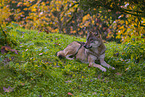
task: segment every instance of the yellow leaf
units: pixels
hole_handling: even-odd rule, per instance
[[[84,76],[81,77],[84,78]]]
[[[124,26],[122,26],[118,29],[124,29]]]
[[[78,4],[74,4],[76,5],[73,7],[77,8]]]
[[[12,3],[16,3],[16,1],[12,1]]]
[[[51,12],[55,11],[57,10],[53,7],[51,11],[53,11]]]
[[[56,7],[57,11],[60,11],[60,8],[58,7]]]
[[[29,9],[27,8],[22,9],[25,10],[25,11]]]
[[[84,22],[91,17],[90,14],[88,14],[84,16],[82,21]]]
[[[36,8],[32,8],[31,11],[36,12],[37,9]]]
[[[94,24],[94,19],[92,22],[93,26]]]
[[[21,2],[20,2],[16,5],[19,6],[23,3]]]
[[[35,26],[38,24],[34,23],[32,24]]]

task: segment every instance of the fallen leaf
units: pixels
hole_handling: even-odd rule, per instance
[[[130,69],[131,68],[129,67],[124,70],[126,71]]]
[[[118,72],[114,74],[121,76],[122,74]]]
[[[10,87],[10,86],[7,88],[3,87],[4,92],[11,92],[15,89]]]
[[[53,44],[58,45],[59,45],[61,44],[55,43]]]
[[[44,54],[42,53],[38,54],[40,55]]]
[[[7,53],[4,48],[1,48],[1,52],[2,54]]]
[[[119,55],[119,53],[115,53],[114,55],[113,53],[113,56],[118,57]]]
[[[2,54],[7,53],[10,48],[11,50],[11,47],[7,46],[2,46],[1,48],[1,52]]]
[[[24,84],[26,83],[21,83],[22,86],[26,85]]]
[[[38,96],[41,97],[42,97],[42,95]]]
[[[73,95],[73,94],[69,92],[68,91],[68,95],[74,96]]]
[[[18,51],[14,49],[10,49],[12,48],[9,46],[2,46],[1,49],[1,53],[3,54],[9,52],[7,51],[15,52],[15,54],[18,54]]]
[[[65,81],[65,83],[69,83],[73,81],[67,80],[69,81]]]
[[[97,94],[97,92],[94,92],[93,95]]]

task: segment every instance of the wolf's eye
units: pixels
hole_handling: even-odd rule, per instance
[[[93,39],[90,39],[90,42],[93,42]]]

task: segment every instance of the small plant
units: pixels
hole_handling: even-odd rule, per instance
[[[121,56],[125,59],[131,59],[131,61],[134,61],[138,63],[138,62],[143,61],[144,58],[145,60],[145,40],[139,36],[139,37],[134,38],[136,37],[132,37],[132,39],[128,42],[130,43],[127,43],[124,49],[125,52],[123,53],[126,53]],[[136,41],[137,40],[139,41]]]

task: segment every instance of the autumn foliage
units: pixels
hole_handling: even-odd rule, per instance
[[[133,97],[143,97],[145,88],[145,73],[144,75],[145,60],[145,5],[144,0],[0,0],[0,95],[3,97],[20,97],[68,97],[72,96],[79,97],[122,97],[126,96]],[[102,72],[96,68],[88,68],[88,64],[79,62],[76,60],[68,60],[64,59],[60,60],[55,54],[59,51],[64,49],[69,44],[74,41],[86,42],[86,35],[89,31],[96,32],[94,31],[99,30],[105,43],[107,49],[105,53],[105,61],[112,66],[116,68],[115,70],[109,70],[106,72]]]
[[[108,4],[108,9],[105,9],[98,4],[96,7],[91,7],[87,9],[83,9],[81,5],[87,3],[85,0],[80,2],[81,1],[75,0],[18,0],[4,0],[0,1],[0,7],[1,7],[0,11],[1,15],[0,22],[1,30],[0,34],[4,37],[6,38],[6,30],[4,33],[4,29],[9,23],[14,22],[27,29],[34,29],[48,33],[64,33],[76,35],[85,36],[88,31],[93,31],[100,30],[102,35],[104,39],[109,40],[118,40],[122,42],[129,42],[129,39],[133,38],[135,36],[142,36],[139,38],[144,38],[145,31],[144,26],[145,28],[145,18],[140,15],[138,12],[138,16],[137,16],[133,14],[137,14],[137,12],[131,13],[127,12],[125,13],[124,14],[122,10],[113,11],[113,7],[115,6],[115,2],[107,1],[106,3],[110,4],[109,6]],[[127,1],[125,2],[120,2],[122,3],[117,2],[116,5],[123,9],[127,10],[136,10],[138,5],[135,4]],[[101,2],[101,0],[97,0],[96,2]],[[137,11],[139,12],[142,10],[140,9]],[[89,4],[91,5],[88,0],[88,2],[88,6]],[[105,1],[101,3],[105,4]],[[135,39],[138,40],[138,38]]]

